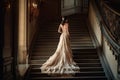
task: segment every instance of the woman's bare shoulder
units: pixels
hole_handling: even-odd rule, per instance
[[[60,24],[61,29],[64,25]]]

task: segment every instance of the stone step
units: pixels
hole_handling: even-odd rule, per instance
[[[73,77],[77,77],[90,76],[105,76],[105,73],[102,71],[94,72],[90,71],[92,72],[79,72],[75,73]],[[49,75],[44,73],[38,72],[31,72],[30,75],[32,77],[52,77]],[[54,73],[54,75],[61,75],[58,73]],[[65,75],[65,74],[64,73],[64,75]]]
[[[61,34],[49,33],[49,36],[48,34],[40,35],[38,36],[41,37],[51,37],[52,36],[53,37],[57,37]],[[88,37],[89,36],[90,38],[90,35],[86,34],[76,33],[71,33],[70,36],[72,37],[77,36],[82,37],[83,36]]]
[[[81,49],[72,49],[73,52],[96,52],[96,48],[83,48]]]
[[[83,44],[88,44],[93,45],[93,42],[89,41],[83,41],[85,40],[78,42],[73,41],[75,42],[71,41],[71,45],[80,44],[78,45]],[[36,41],[35,44],[58,44],[57,40],[56,42],[54,41],[48,41],[50,42],[46,41],[42,40],[44,41]],[[46,43],[43,43],[44,42]]]
[[[72,32],[82,32],[80,33],[84,32],[82,33],[87,32],[88,34],[88,30],[84,28],[83,29],[79,26],[81,28],[76,28],[76,30],[74,26],[74,28],[70,28],[69,30],[70,34]],[[47,29],[49,28],[45,29],[41,29],[42,31],[46,31],[47,33],[50,32],[58,32],[58,26],[57,28],[53,28]]]
[[[89,53],[94,54],[96,54],[97,51],[90,47],[91,48],[83,48],[83,46],[80,50],[80,48],[76,49],[78,48],[72,48],[72,53],[75,54],[79,55],[80,54],[85,54],[85,52],[87,56]],[[44,49],[34,50],[33,49],[31,54],[50,54],[50,55],[54,53],[56,49],[57,48],[51,48],[47,49],[47,47],[45,48],[44,46]]]
[[[31,55],[33,55],[33,54],[37,56],[40,56],[38,55],[43,56],[48,56],[52,55],[55,51],[54,49],[53,51],[49,51],[37,52],[32,52]],[[95,52],[73,52],[72,54],[74,55],[72,56],[77,55],[82,55],[80,56],[85,55],[97,55],[97,53]]]
[[[104,71],[102,67],[80,67],[80,72],[95,72]],[[40,67],[36,68],[31,68],[31,72],[41,72]]]
[[[73,59],[98,59],[99,58],[98,55],[75,55],[74,54]],[[43,59],[47,60],[50,56],[49,54],[46,56],[41,56],[41,54],[31,54],[32,58],[30,59],[39,59],[43,60]]]
[[[43,45],[46,43],[40,44],[42,43],[35,43],[35,47],[33,48],[46,48],[44,49],[49,48],[57,48],[55,47],[59,44],[58,43],[50,44]],[[78,44],[71,44],[72,49],[73,48],[77,47],[80,48],[89,47],[93,48],[96,47],[92,44],[86,43],[80,43]]]
[[[87,39],[91,37],[89,35],[85,36],[78,36],[80,35],[76,36],[78,35],[70,37],[74,39],[79,38],[87,38]],[[49,36],[39,36],[38,39],[41,38],[46,38],[44,39],[48,38],[47,39],[51,38],[54,39],[55,38],[56,39],[60,37],[58,36],[54,37],[53,35],[53,37]]]
[[[52,47],[48,46],[41,46],[43,47],[39,46],[41,47],[37,46],[40,48],[36,48],[32,49],[32,52],[45,52],[43,51],[47,52],[51,51],[49,52],[55,52],[55,51],[57,47],[58,46],[52,46],[54,47],[50,46]],[[77,49],[75,50],[79,49],[90,48],[94,48],[94,46],[73,46],[72,49]],[[78,47],[79,47],[79,48],[78,49]]]
[[[82,47],[78,46],[80,47],[76,46],[78,47],[71,47],[74,54],[75,53],[87,53],[90,52],[90,53],[94,52],[92,53],[97,52],[95,48],[94,50],[95,47],[93,46],[94,47],[90,46],[86,47],[88,46],[80,46]],[[54,46],[48,47],[50,46],[39,47],[39,49],[35,50],[35,49],[32,51],[36,52],[37,50],[41,52],[42,51],[48,52],[50,50],[52,51],[53,49],[53,51],[56,50],[57,46],[58,45]],[[46,51],[47,49],[48,51]],[[36,47],[35,46],[35,48],[36,48]]]
[[[93,41],[89,38],[73,38],[75,39],[71,38],[71,42],[78,42],[87,41],[85,42],[89,41]],[[59,38],[55,39],[57,38],[52,39],[54,38],[46,39],[40,38],[42,39],[38,38],[37,38],[36,42],[39,41],[48,41],[46,42],[50,41],[48,42],[54,41],[58,42]]]
[[[48,42],[50,43],[44,42],[45,43],[41,42],[42,43],[38,42],[40,43],[35,43],[35,48],[41,47],[39,48],[44,47],[56,47],[58,43],[56,42]],[[71,47],[78,46],[76,47],[81,47],[84,46],[82,47],[87,46],[93,47],[94,46],[93,43],[71,43]]]
[[[75,63],[80,67],[101,67],[101,64],[99,63]],[[31,68],[40,68],[42,64],[29,64],[33,67]]]
[[[73,60],[77,63],[100,63],[100,60],[98,59],[75,59]],[[39,58],[35,58],[31,59],[30,63],[33,64],[42,64],[46,62],[48,60],[46,59],[42,60]]]
[[[83,77],[33,77],[29,79],[31,80],[106,80],[108,79],[104,76],[85,76]]]

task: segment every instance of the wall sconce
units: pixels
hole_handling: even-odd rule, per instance
[[[10,2],[7,7],[7,8],[11,8]]]
[[[33,8],[37,8],[38,5],[37,4],[33,2],[32,4]]]
[[[10,2],[5,2],[5,4],[4,5],[6,9],[10,9],[11,7],[11,6]]]

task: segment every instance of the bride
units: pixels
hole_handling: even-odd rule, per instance
[[[42,63],[41,69],[40,67],[42,73],[49,73],[53,74],[54,73],[65,74],[69,74],[79,72],[79,68],[80,69],[76,64],[73,59],[72,52],[70,44],[70,36],[68,28],[69,26],[68,21],[66,17],[62,17],[62,20],[60,26],[59,24],[58,32],[61,33],[58,45],[56,50],[54,54],[51,56],[50,57],[43,65]]]

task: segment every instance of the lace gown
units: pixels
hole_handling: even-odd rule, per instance
[[[65,25],[60,25],[58,31],[61,32],[61,33],[58,45],[56,50],[54,54],[51,56],[50,57],[41,67],[41,72],[44,73],[54,73],[67,74],[79,72],[79,68],[80,69],[73,60],[72,52],[70,44],[70,40],[68,28],[68,23],[65,23]],[[63,31],[60,31],[61,30]]]

